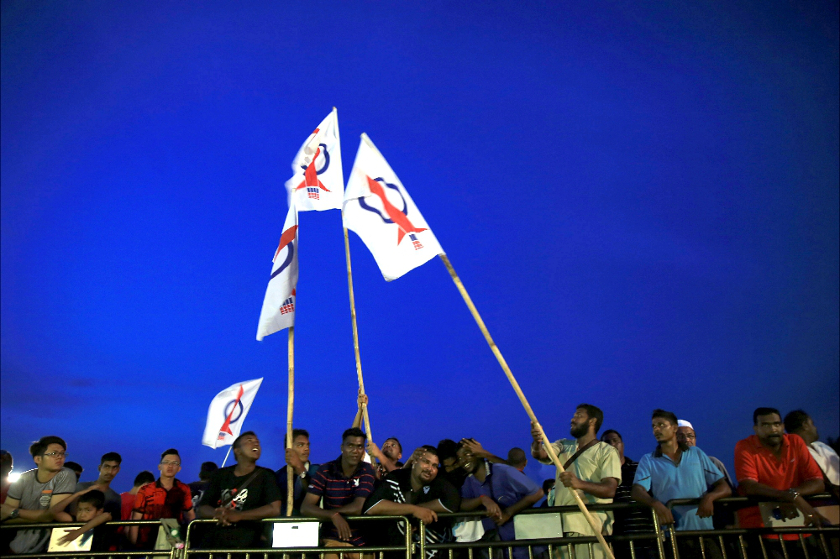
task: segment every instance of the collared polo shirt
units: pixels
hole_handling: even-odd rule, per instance
[[[567,468],[579,479],[598,484],[607,478],[614,478],[621,484],[621,464],[619,455],[616,449],[607,443],[600,441],[586,450]],[[563,531],[595,536],[593,530],[581,512],[563,514]],[[551,444],[562,465],[578,450],[577,440],[560,439]],[[554,506],[576,505],[576,501],[570,489],[565,487],[559,479],[559,469],[556,474]],[[589,511],[602,525],[602,534],[612,534],[613,515],[610,511]],[[579,493],[585,504],[612,503],[612,498],[599,498],[584,491]],[[547,457],[542,463],[551,464],[551,460]]]
[[[358,498],[366,499],[373,491],[375,479],[374,471],[370,464],[361,462],[352,476],[348,478],[344,475],[341,465],[341,455],[336,460],[322,464],[310,481],[308,492],[323,498],[323,509],[328,510],[342,507],[351,503]],[[364,545],[364,540],[360,531],[351,524],[351,538],[349,542],[355,546]],[[327,539],[339,539],[338,533],[333,524],[323,524],[327,529],[325,535]]]
[[[655,452],[644,455],[639,463],[633,483],[639,485],[651,493],[652,497],[665,504],[672,499],[697,499],[707,492],[708,488],[724,476],[700,447],[687,447],[682,453],[679,464],[675,464],[673,460],[661,452],[661,447],[657,446]],[[672,507],[676,530],[713,530],[712,518],[701,518],[697,516],[697,505]]]
[[[762,445],[757,436],[753,435],[738,442],[735,447],[735,471],[739,485],[745,480],[756,481],[777,490],[786,490],[813,479],[823,479],[822,473],[801,437],[797,435],[783,434],[780,456],[776,457],[770,449]],[[758,506],[738,510],[740,526],[744,528],[764,527]]]

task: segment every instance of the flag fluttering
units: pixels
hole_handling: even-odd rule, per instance
[[[235,384],[220,392],[216,395],[209,406],[206,426],[202,439],[202,444],[214,448],[229,445],[239,436],[242,426],[263,379],[263,378],[252,380]]]
[[[300,211],[340,209],[342,204],[344,187],[337,116],[337,111],[334,107],[332,112],[324,119],[304,143],[291,164],[295,175],[285,183],[288,191],[290,205],[294,204]]]
[[[387,162],[365,133],[361,141],[345,192],[343,211],[345,227],[357,233],[373,255],[385,279],[390,282],[444,252],[439,243],[402,184]]]
[[[259,342],[266,336],[281,330],[294,326],[296,295],[296,285],[298,278],[298,223],[296,207],[292,205],[289,209],[285,222],[282,235],[273,259],[273,265],[260,316],[256,338]]]

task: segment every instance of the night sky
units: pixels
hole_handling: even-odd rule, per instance
[[[61,435],[90,480],[103,452],[120,451],[124,468],[113,485],[124,492],[141,469],[156,470],[160,452],[174,446],[182,452],[184,481],[195,481],[202,460],[222,462],[226,450],[201,447],[208,405],[216,393],[238,381],[265,377],[246,422],[263,441],[262,466],[280,468],[287,401],[287,336],[284,330],[257,343],[253,336],[287,209],[285,183],[299,146],[332,108],[337,106],[346,181],[363,131],[370,136],[407,189],[465,284],[550,438],[566,437],[575,404],[599,405],[635,460],[654,449],[649,413],[659,406],[693,422],[699,446],[731,467],[735,441],[751,434],[752,410],[760,405],[811,412],[823,439],[840,432],[840,170],[840,20],[836,1],[635,2],[136,2],[3,0],[0,109],[0,313],[0,444],[15,455],[17,472],[33,467],[27,445],[43,435]],[[406,450],[446,438],[474,437],[498,455],[530,443],[528,418],[438,258],[388,284],[358,236],[349,233],[363,368],[374,438],[398,436]],[[357,387],[340,212],[300,213],[295,360],[295,426],[309,429],[315,462],[332,460],[355,413]],[[552,477],[551,468],[528,467],[534,480]]]

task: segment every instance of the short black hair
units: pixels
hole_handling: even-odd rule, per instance
[[[135,478],[133,484],[134,487],[137,487],[147,483],[155,482],[155,476],[149,471],[141,471]]]
[[[218,466],[215,462],[209,461],[202,463],[199,474],[199,480],[204,481],[209,479],[210,475],[218,469]]]
[[[793,433],[802,428],[810,417],[804,410],[799,409],[789,412],[784,418],[785,430],[789,433]]]
[[[299,436],[303,436],[307,438],[307,441],[310,437],[308,431],[303,429],[292,429],[292,443]],[[288,435],[284,435],[284,449],[288,444]]]
[[[384,441],[387,442],[388,440],[392,440],[396,442],[399,448],[400,453],[402,453],[403,449],[401,444],[399,440],[395,437],[389,437]]]
[[[431,454],[437,457],[439,457],[438,458],[440,462],[440,457],[439,455],[436,447],[429,445],[423,445],[419,448],[422,448],[425,452],[426,453]]]
[[[100,465],[108,461],[113,461],[118,463],[118,465],[121,464],[122,459],[120,454],[113,452],[108,452],[101,457]]]
[[[366,439],[366,435],[360,428],[356,427],[351,427],[343,432],[342,437],[342,445],[348,437],[361,437]]]
[[[757,420],[759,416],[764,416],[774,414],[778,415],[781,419],[781,415],[778,409],[769,407],[759,407],[754,410],[753,415],[753,419],[754,425],[757,425]]]
[[[551,488],[555,485],[555,481],[557,481],[553,478],[548,478],[550,479],[545,479],[542,484],[542,488],[546,496],[548,496],[548,493]]]
[[[29,450],[32,457],[43,455],[47,448],[51,444],[58,444],[63,447],[63,448],[66,453],[66,442],[61,438],[57,436],[46,436],[32,443]]]
[[[676,415],[672,412],[657,408],[652,413],[652,418],[662,418],[667,420],[675,426],[679,425],[678,424],[678,419]]]
[[[81,503],[90,503],[96,510],[103,509],[105,500],[105,496],[103,492],[99,490],[92,490],[80,496],[78,502]]]
[[[0,450],[0,463],[4,464],[9,463],[13,463],[13,457],[11,453],[9,451],[5,450]]]
[[[513,447],[515,448],[510,449],[508,453],[507,463],[512,466],[523,464],[527,462],[527,456],[524,450],[518,447]]]
[[[177,455],[180,461],[180,456],[179,452],[175,449],[174,448],[170,448],[165,451],[161,454],[161,462],[162,462],[165,456],[168,455]]]
[[[437,446],[437,453],[440,461],[442,462],[449,458],[456,458],[456,455],[458,447],[458,443],[450,439],[442,439]]]
[[[600,439],[602,441],[604,441],[605,437],[610,434],[614,434],[618,436],[618,437],[623,443],[623,438],[619,432],[613,429],[608,429],[603,432]]]
[[[585,410],[589,418],[593,418],[596,420],[594,426],[596,435],[599,430],[603,422],[604,415],[601,409],[593,405],[583,403],[576,406],[576,410],[581,409]]]
[[[65,462],[64,467],[68,468],[77,473],[77,474],[81,474],[83,471],[83,467],[79,464],[76,462],[71,461],[69,462]]]
[[[232,447],[235,451],[237,449],[242,439],[243,439],[248,436],[252,436],[257,437],[256,433],[252,431],[247,431],[243,433],[241,433],[233,442]]]

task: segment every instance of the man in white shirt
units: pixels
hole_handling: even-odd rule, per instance
[[[790,434],[799,435],[805,442],[812,456],[833,488],[826,487],[836,496],[838,486],[840,486],[840,458],[833,448],[826,444],[819,441],[818,431],[811,417],[802,410],[795,410],[788,413],[784,419],[785,430]]]

